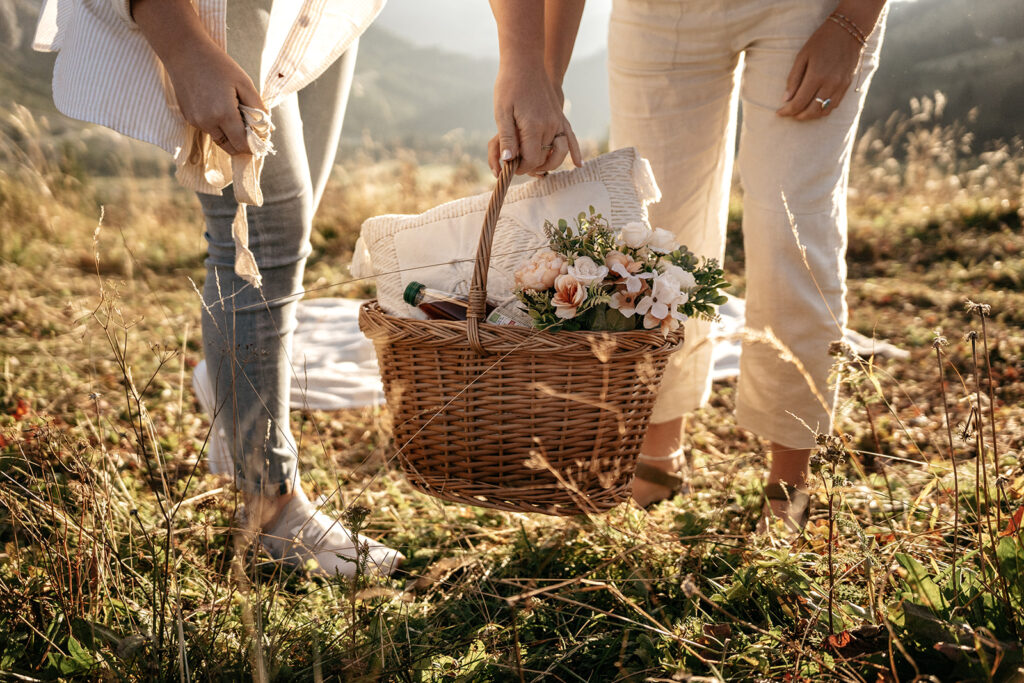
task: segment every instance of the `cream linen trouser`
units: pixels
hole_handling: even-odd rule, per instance
[[[884,14],[865,49],[860,69],[841,103],[825,118],[802,122],[775,115],[783,101],[786,79],[799,49],[835,8],[837,0],[614,0],[609,37],[611,147],[634,146],[650,161],[664,198],[650,209],[652,225],[672,230],[695,254],[723,259],[737,115],[737,100],[743,103],[738,163],[743,190],[743,228],[747,286],[747,326],[752,332],[770,329],[800,362],[817,389],[812,390],[795,363],[780,356],[777,349],[748,335],[744,341],[737,404],[737,423],[762,437],[792,448],[809,448],[815,443],[813,431],[830,432],[835,390],[829,387],[829,343],[840,338],[847,316],[845,300],[846,196],[849,159],[859,116],[880,49]],[[651,421],[658,423],[672,420],[704,404],[710,393],[711,346],[707,321],[687,321],[685,346],[671,359]],[[805,266],[783,204],[783,194],[792,211],[810,270]],[[837,30],[837,39],[851,39]]]

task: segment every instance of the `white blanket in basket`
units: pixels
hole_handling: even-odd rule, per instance
[[[489,298],[502,302],[512,295],[514,270],[537,249],[548,244],[542,229],[546,220],[570,219],[593,206],[615,229],[635,221],[647,221],[647,206],[661,198],[648,162],[632,147],[598,156],[578,168],[512,186],[508,191],[494,235],[488,281]],[[491,192],[446,203],[418,215],[383,215],[364,221],[351,266],[352,275],[359,278],[375,276],[378,299],[385,312],[405,317],[424,317],[418,309],[406,305],[401,296],[411,280],[445,291],[468,292],[481,228]]]

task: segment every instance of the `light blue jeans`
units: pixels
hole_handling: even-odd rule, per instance
[[[238,206],[229,187],[222,196],[198,194],[206,221],[208,249],[202,321],[203,347],[215,399],[214,420],[229,439],[237,487],[243,492],[275,496],[291,492],[298,482],[297,446],[289,425],[289,391],[293,369],[289,358],[306,260],[311,251],[310,240],[312,220],[333,165],[356,56],[355,45],[312,84],[286,99],[270,113],[276,129],[272,137],[277,153],[267,158],[262,175],[263,207],[248,207],[250,245],[263,276],[262,290],[250,286],[234,274],[235,249],[230,227]]]

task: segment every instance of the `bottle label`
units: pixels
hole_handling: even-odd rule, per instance
[[[486,322],[493,324],[521,327],[533,327],[532,321],[526,313],[518,308],[517,304],[513,303],[510,305],[505,305],[495,309],[486,317]]]

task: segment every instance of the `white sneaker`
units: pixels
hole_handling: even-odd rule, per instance
[[[337,520],[320,511],[303,495],[297,495],[288,502],[271,529],[260,534],[259,539],[262,546],[272,558],[294,566],[308,566],[310,560],[314,560],[316,567],[312,572],[321,576],[339,575],[350,578],[356,576],[357,552],[357,543],[364,548],[363,555],[366,559],[365,573],[385,577],[390,576],[405,558],[400,552],[362,535],[355,536]]]

